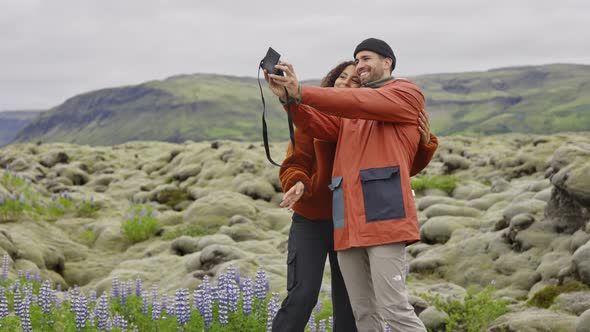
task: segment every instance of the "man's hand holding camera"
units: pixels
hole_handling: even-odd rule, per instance
[[[264,76],[272,92],[284,103],[295,101],[300,101],[300,91],[299,87],[300,85],[295,73],[292,65],[286,62],[282,62],[274,67],[281,70],[282,70],[285,76],[269,74],[265,69]],[[287,94],[288,92],[289,100],[286,100]]]

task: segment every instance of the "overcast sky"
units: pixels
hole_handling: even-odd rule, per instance
[[[293,63],[300,79],[320,78],[337,62],[351,58],[355,46],[368,36],[386,40],[399,58],[395,76],[409,76],[428,73],[475,71],[508,66],[555,63],[560,62],[590,64],[590,0],[493,0],[420,0],[408,1],[386,0],[274,0],[270,1],[208,0],[0,0],[0,110],[50,108],[79,93],[109,87],[134,84],[179,74],[214,73],[255,77],[258,63],[269,45],[278,50],[285,60]]]

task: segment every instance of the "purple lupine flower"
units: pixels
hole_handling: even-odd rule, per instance
[[[162,294],[160,306],[161,307],[161,311],[166,314],[168,313],[168,308],[167,310],[168,304],[168,297],[166,294]],[[164,315],[163,319],[167,318]]]
[[[3,318],[8,316],[8,300],[5,293],[5,288],[0,286],[0,320]]]
[[[152,321],[156,321],[160,319],[161,317],[161,308],[159,303],[157,302],[152,304],[152,315],[151,317]]]
[[[250,278],[246,278],[242,280],[243,300],[243,314],[246,315],[250,315],[252,311],[252,308],[254,300],[254,291],[252,283],[252,281]]]
[[[151,292],[152,300],[152,304],[154,304],[158,302],[158,287],[155,283],[153,286],[152,284]]]
[[[57,292],[52,290],[51,295],[51,299],[54,304],[55,304],[55,308],[59,310],[60,309],[62,308],[62,299],[57,296]]]
[[[135,295],[138,296],[138,297],[142,295],[142,281],[138,274],[138,276],[136,278],[136,282]]]
[[[41,275],[39,271],[37,271],[35,275],[35,281],[36,281],[40,283],[41,281]]]
[[[126,332],[127,330],[127,322],[123,316],[119,315],[115,315],[113,319],[113,327],[117,327],[121,329],[122,332]]]
[[[193,293],[193,308],[199,311],[200,312],[202,312],[202,292],[200,289],[196,289]]]
[[[211,285],[210,289],[210,293],[212,301],[214,302],[219,300],[219,288],[217,282],[215,282]]]
[[[333,329],[333,316],[329,316],[328,321],[328,326],[332,331]]]
[[[39,300],[42,311],[44,314],[48,314],[51,310],[52,299],[51,297],[52,295],[51,282],[50,280],[46,280],[42,285],[39,292]]]
[[[236,283],[235,279],[231,278],[227,287],[228,295],[229,309],[230,310],[228,311],[233,313],[238,312],[239,296],[240,298],[240,291],[239,287]]]
[[[103,293],[100,297],[97,305],[95,310],[97,319],[97,329],[100,331],[108,331],[107,326],[109,318],[109,304],[108,299],[106,293]]]
[[[256,298],[260,300],[261,301],[265,300],[267,296],[267,290],[266,285],[268,281],[267,279],[266,272],[259,270],[261,271],[257,271],[255,283],[255,292]]]
[[[120,302],[122,306],[126,306],[127,289],[127,285],[125,282],[121,282],[120,284],[119,297]]]
[[[267,332],[271,332],[272,330],[272,324],[278,310],[278,297],[279,297],[278,293],[273,293],[270,300],[269,299],[267,310]]]
[[[179,329],[184,325],[190,321],[189,293],[188,289],[180,289],[176,291],[175,308],[178,325]]]
[[[28,282],[25,286],[23,290],[25,296],[29,296],[29,301],[30,299],[31,303],[36,303],[35,300],[36,300],[33,295],[33,286],[31,282]]]
[[[95,290],[91,290],[89,293],[89,302],[93,304],[95,304],[97,300],[97,295]]]
[[[220,293],[220,298],[218,304],[218,309],[219,321],[221,325],[226,325],[229,323],[228,310],[228,306],[225,294],[225,292],[224,291],[221,295]]]
[[[8,277],[8,267],[9,263],[8,258],[8,254],[6,253],[4,253],[3,258],[2,277],[2,281],[6,281]]]
[[[147,315],[149,311],[149,296],[148,292],[143,292],[141,296],[142,300],[142,313],[143,315]]]
[[[238,278],[238,273],[239,273],[236,268],[232,265],[229,265],[227,268],[227,270],[226,274],[229,279],[232,279],[236,281],[237,282],[239,282],[240,281],[235,279]]]
[[[168,296],[168,302],[166,308],[166,313],[168,317],[172,317],[176,315],[175,306],[175,298],[174,296],[170,296],[169,298]]]
[[[213,305],[211,294],[211,287],[209,281],[209,277],[205,276],[200,286],[203,295],[202,302],[202,309],[201,314],[204,319],[205,330],[209,330],[213,321],[213,312],[212,303]]]
[[[319,332],[326,332],[326,321],[325,319],[321,319],[319,322]]]
[[[19,269],[17,273],[18,279],[24,278],[23,277],[23,271]]]
[[[318,301],[315,307],[316,312],[319,313],[321,312],[323,308],[323,304],[321,300],[322,299],[318,299]]]
[[[74,298],[74,310],[76,314],[76,326],[78,330],[79,330],[85,327],[89,316],[89,312],[86,297],[82,294],[79,295]]]
[[[13,292],[13,305],[15,313],[17,316],[21,317],[23,313],[23,303],[22,296],[20,290]]]
[[[130,279],[128,279],[127,284],[126,290],[127,292],[126,294],[129,298],[129,296],[133,295],[133,281]],[[138,296],[140,296],[139,294]]]
[[[19,292],[21,290],[20,281],[19,279],[16,279],[13,284],[12,289],[13,289],[13,293]]]
[[[119,282],[117,276],[114,276],[113,281],[112,279],[111,297],[113,299],[115,299],[119,297]]]
[[[308,328],[310,332],[317,332],[317,328],[315,320],[315,314],[313,309],[309,319],[308,324]]]
[[[30,307],[31,301],[29,297],[27,295],[21,302],[21,306],[20,304],[21,309],[21,313],[20,317],[21,325],[23,332],[32,332],[32,327],[30,319]]]
[[[388,323],[385,323],[385,332],[391,332],[391,328]]]

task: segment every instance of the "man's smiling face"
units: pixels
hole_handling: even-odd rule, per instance
[[[392,61],[390,58],[386,58],[374,52],[370,51],[361,51],[356,54],[355,62],[356,64],[356,71],[360,78],[362,83],[364,84],[381,79],[387,77],[386,73],[389,73],[389,69],[391,65]]]

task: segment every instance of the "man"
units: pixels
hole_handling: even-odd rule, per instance
[[[418,127],[419,111],[424,108],[424,98],[418,87],[410,81],[392,78],[391,73],[395,67],[396,59],[391,47],[381,39],[369,38],[358,45],[354,52],[357,73],[366,89],[335,89],[300,85],[291,64],[283,63],[276,66],[285,72],[285,76],[264,74],[270,88],[292,111],[293,119],[297,127],[309,135],[322,140],[338,142],[330,189],[333,193],[333,214],[335,247],[359,331],[382,331],[383,320],[396,332],[427,331],[409,303],[405,282],[405,245],[419,241],[417,216],[410,184],[410,171],[420,138]]]

